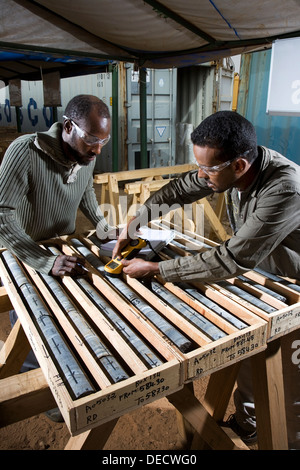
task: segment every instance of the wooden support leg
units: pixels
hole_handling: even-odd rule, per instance
[[[44,377],[43,371],[39,368],[31,371],[20,374],[0,380],[0,427],[6,426],[38,414],[53,408],[57,406],[52,394]]]
[[[215,213],[217,217],[220,222],[221,225],[226,205],[225,202],[225,198],[224,193],[220,193],[217,197],[217,200],[215,208]],[[210,240],[214,238],[214,230],[211,230],[209,236]]]
[[[228,235],[226,231],[217,216],[210,204],[206,198],[203,198],[198,202],[204,205],[204,211],[205,215],[208,219],[213,230],[217,236],[219,240],[223,241],[227,239]]]
[[[176,408],[176,416],[178,431],[184,442],[184,444],[185,448],[189,448],[193,440],[195,434],[195,430],[194,429],[190,424]],[[194,395],[194,386],[193,382],[191,382],[185,385]]]
[[[210,377],[209,381],[203,402],[204,407],[214,419],[217,422],[223,421],[235,383],[238,371],[240,367],[240,363],[237,363],[213,373]],[[203,439],[197,434],[195,434],[193,440],[191,447],[193,449],[204,449],[208,447],[203,445]],[[238,445],[244,448],[243,442],[239,440]],[[223,393],[219,393],[221,389]]]
[[[210,377],[204,399],[203,404],[205,408],[215,420],[217,422],[223,421],[232,393],[240,366],[240,362],[237,363],[213,373]],[[195,434],[192,442],[191,449],[207,449],[207,447],[199,435]],[[224,430],[236,444],[241,448],[245,449],[248,447],[228,428]],[[223,393],[219,393],[221,389]]]
[[[230,400],[235,383],[239,368],[240,368],[240,363],[236,363],[212,374],[210,378],[203,403],[208,412],[213,416],[216,421],[220,421],[224,419],[224,416]],[[222,393],[219,393],[221,389]]]
[[[167,397],[168,399],[190,424],[201,437],[212,449],[219,450],[228,450],[239,449],[219,426],[216,422],[197,399],[186,385],[183,389]]]
[[[284,450],[288,448],[285,406],[283,378],[280,338],[269,343],[266,350],[252,357],[252,369],[255,410],[257,422],[258,446],[260,450]]]
[[[31,348],[23,329],[19,320],[17,320],[10,333],[1,351],[0,360],[0,379],[13,375],[18,373]]]
[[[141,185],[140,199],[140,203],[143,204],[150,196],[150,186],[146,184],[142,184],[144,185]]]
[[[118,421],[118,418],[110,421],[109,422],[85,432],[84,432],[77,436],[72,436],[69,440],[64,450],[101,450],[104,446],[106,442],[113,430]]]
[[[189,424],[183,417],[180,412],[176,409],[175,411],[176,413],[176,417],[178,433],[179,433],[183,441],[184,448],[188,449],[189,448],[194,437],[194,430]]]
[[[116,225],[122,222],[122,214],[119,201],[119,191],[118,182],[116,177],[114,174],[110,174],[108,178],[109,200],[109,201],[111,205],[111,212],[112,222],[109,222],[113,225]]]
[[[0,286],[0,313],[7,312],[13,308],[9,297],[4,286]]]
[[[108,190],[108,185],[103,183],[101,186],[101,191],[100,200],[101,204],[105,204],[106,202],[106,194]]]
[[[199,235],[204,236],[205,234],[205,226],[204,215],[205,217],[204,209],[203,205],[198,203],[199,202],[195,202],[193,203],[192,204],[192,219],[194,223],[194,231]]]

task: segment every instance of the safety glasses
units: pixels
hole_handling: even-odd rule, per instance
[[[221,171],[227,167],[235,160],[238,158],[246,156],[250,151],[251,150],[247,150],[247,151],[240,155],[232,159],[218,165],[212,166],[199,165],[197,161],[195,162],[199,169],[208,175],[213,175]]]
[[[65,119],[71,120],[70,121],[74,127],[79,137],[84,141],[86,145],[91,146],[98,145],[105,146],[109,141],[111,137],[110,134],[107,138],[103,139],[100,139],[90,134],[86,131],[81,129],[74,121],[66,116],[63,116],[64,120]]]

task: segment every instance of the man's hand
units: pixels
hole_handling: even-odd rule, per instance
[[[121,256],[121,252],[122,252],[124,247],[130,242],[131,238],[127,236],[127,232],[125,228],[117,240],[112,252],[112,258],[116,258]]]
[[[140,258],[135,258],[131,260],[120,260],[123,265],[123,272],[130,277],[135,278],[142,278],[154,276],[155,274],[159,274],[158,262],[154,262],[146,261]]]
[[[62,276],[67,275],[71,276],[82,275],[86,273],[86,269],[84,267],[85,260],[76,256],[59,255],[56,259],[52,268],[51,273],[54,276]]]
[[[126,227],[124,227],[118,238],[118,239],[112,252],[112,258],[115,258],[121,256],[121,253],[123,249],[131,240],[133,238],[138,226],[137,227],[136,219],[134,216],[129,222]]]

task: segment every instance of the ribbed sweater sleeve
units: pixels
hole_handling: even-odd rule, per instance
[[[114,228],[108,224],[100,208],[95,192],[93,184],[93,175],[91,175],[88,185],[83,196],[80,204],[80,208],[83,213],[92,223],[97,229],[97,233],[104,233]]]
[[[0,168],[0,243],[23,261],[27,263],[35,269],[42,272],[47,273],[51,270],[56,257],[49,253],[38,245],[25,231],[20,224],[16,209],[21,206],[24,199],[29,190],[30,179],[30,160],[28,156],[28,141],[21,139],[14,142],[7,151]]]

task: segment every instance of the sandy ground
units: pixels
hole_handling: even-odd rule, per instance
[[[179,432],[176,411],[166,398],[163,398],[121,417],[109,438],[103,450],[185,450],[187,444]],[[43,413],[31,418],[0,429],[0,450],[59,450],[64,448],[70,437],[69,431],[64,423],[53,423]],[[8,313],[1,313],[0,318],[0,340],[4,341],[10,332]],[[196,396],[201,399],[205,393],[208,377],[193,382]],[[83,216],[79,212],[77,230],[84,232],[92,228]],[[235,410],[230,402],[227,415]]]

